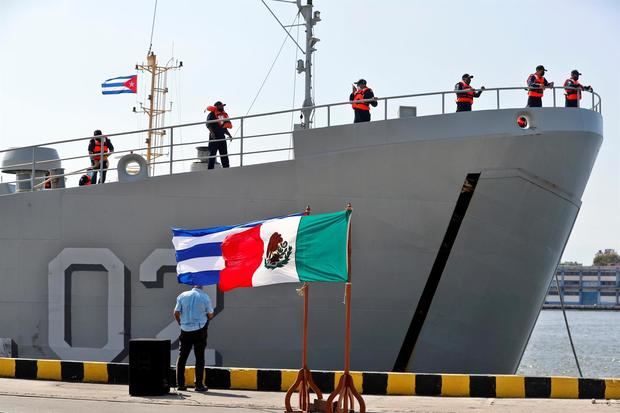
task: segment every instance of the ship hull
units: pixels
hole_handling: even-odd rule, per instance
[[[294,132],[295,160],[156,177],[141,181],[1,196],[0,251],[0,312],[0,336],[14,339],[21,357],[126,361],[129,338],[177,338],[178,330],[171,317],[175,297],[184,287],[176,284],[170,227],[203,227],[241,223],[265,217],[301,211],[309,204],[315,213],[339,210],[352,203],[352,329],[351,368],[360,370],[465,373],[515,373],[580,206],[581,197],[602,140],[602,121],[598,113],[577,109],[540,108],[528,110],[534,129],[522,130],[515,123],[519,110],[486,111],[390,120]],[[302,304],[294,283],[214,294],[218,314],[209,327],[209,363],[228,366],[275,368],[300,367]],[[344,315],[342,284],[313,284],[310,288],[309,364],[312,369],[343,369]],[[473,188],[463,187],[467,176],[476,178]],[[458,204],[464,193],[469,194],[465,209]]]

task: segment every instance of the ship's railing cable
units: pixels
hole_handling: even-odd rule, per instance
[[[230,121],[239,122],[241,134],[239,151],[235,153],[228,153],[230,157],[239,159],[239,166],[248,165],[243,159],[256,159],[256,154],[277,153],[294,150],[289,142],[283,149],[284,140],[277,144],[278,137],[289,137],[293,131],[289,129],[272,133],[264,133],[263,129],[253,134],[248,132],[248,121],[274,116],[301,113],[309,108],[295,108],[256,114],[251,114],[229,118]],[[62,145],[88,141],[96,137],[90,136],[73,139],[65,139],[39,144],[0,150],[0,154],[21,150],[32,152],[32,158],[29,157],[10,164],[5,160],[1,167],[6,172],[32,173],[29,179],[17,179],[13,181],[5,181],[4,184],[22,184],[30,180],[31,185],[27,190],[33,190],[41,180],[36,174],[52,169],[50,164],[66,161],[75,161],[81,159],[86,159],[90,162],[91,155],[70,156],[52,160],[37,160],[37,149],[45,146]],[[196,160],[203,162],[212,157],[202,156],[195,157],[185,156],[176,150],[172,154],[172,148],[183,148],[195,144],[204,145],[208,144],[208,137],[185,142],[173,142],[169,145],[155,145],[153,149],[170,149],[169,159],[149,163],[149,165],[159,165],[168,164],[167,173],[174,173],[173,165]],[[158,127],[125,132],[105,134],[109,137],[122,137],[145,133],[149,131],[165,131],[172,135],[183,129],[217,122],[221,120],[212,120]],[[398,100],[422,97],[437,96],[441,97],[441,101],[445,103],[446,96],[455,96],[455,90],[391,96],[359,101],[360,102],[383,101],[386,112],[384,118],[388,119],[387,113],[388,103]],[[327,110],[327,121],[325,126],[329,127],[335,125],[330,114],[333,108],[350,106],[352,102],[347,101],[328,104],[316,105],[311,107],[312,111]],[[244,141],[252,141],[259,138],[272,140],[268,143],[274,144],[273,149],[263,149],[267,146],[261,141],[260,150],[244,147]],[[486,95],[495,95],[497,100],[496,105],[500,107],[499,100],[500,92],[509,91],[523,91],[524,87],[503,87],[499,88],[486,88],[485,92],[497,91]],[[591,91],[583,91],[591,94],[591,105],[589,109],[600,113],[602,109],[600,96],[596,93]],[[115,151],[114,156],[125,153],[135,153],[142,154],[146,152],[146,147],[134,147]],[[281,159],[261,159],[252,163],[265,163],[287,159],[285,157]],[[75,173],[53,174],[52,178],[59,178],[74,175]],[[569,89],[564,87],[553,87],[554,94],[557,89]],[[440,113],[447,113],[443,104]],[[106,171],[112,171],[116,169],[108,167]],[[154,175],[163,175],[154,170]],[[70,169],[78,169],[76,165]],[[20,192],[26,191],[20,187]],[[100,167],[99,173],[104,169]],[[571,108],[569,110],[580,110]]]
[[[557,272],[557,268],[554,274],[554,276],[562,311],[563,316],[570,344],[575,361],[578,372],[580,377],[583,377],[583,375],[578,358],[574,345],[566,313],[565,308],[563,295],[563,291],[560,289],[560,285],[558,279]]]
[[[287,34],[284,39],[265,77],[262,82],[247,111],[246,116],[249,114],[258,98],[272,71],[289,37],[292,37],[289,32],[293,29],[293,24],[298,17],[300,13],[299,11],[295,16],[288,31],[283,27]],[[240,130],[240,126],[234,132],[233,136],[236,137]],[[271,13],[271,9],[264,3]]]
[[[302,107],[298,108],[281,110],[255,114],[251,114],[227,118],[230,121],[239,121],[242,119],[250,119],[290,113],[310,109],[314,110],[323,109],[339,106],[349,106],[353,103],[362,103],[375,101],[379,102],[381,101],[433,96],[448,95],[456,95],[453,89],[448,91],[429,92],[421,93],[389,96],[385,97],[376,97],[372,99],[353,101],[344,101],[333,103],[317,105],[307,108]],[[214,120],[210,121],[201,121],[182,124],[163,126],[154,128],[123,132],[105,134],[105,136],[111,137],[129,135],[139,133],[145,133],[152,129],[153,131],[174,128],[186,127],[220,122],[222,120]],[[28,148],[82,141],[89,140],[96,136],[88,136],[77,138],[51,141],[40,144],[28,145],[0,150],[0,153],[21,149]],[[524,87],[502,87],[498,88],[487,88],[483,91],[497,91],[524,90]],[[600,96],[595,92],[586,92],[591,94],[597,99],[594,106],[588,109],[600,113]],[[507,106],[502,109],[515,109],[518,107],[513,107]],[[554,89],[566,89],[563,87],[554,87]],[[470,89],[474,92],[482,89]],[[444,114],[447,112],[443,111],[440,113]],[[591,101],[595,102],[594,97]]]
[[[301,47],[298,42],[294,39],[290,33],[291,32],[290,28],[292,28],[291,25],[288,31],[285,26],[284,26],[264,0],[260,0],[280,25],[287,35],[296,45],[301,52],[305,54],[305,52]],[[299,15],[301,11],[298,11],[297,15]],[[294,22],[290,24],[292,25],[295,22],[293,21]]]
[[[560,285],[558,279],[558,269],[560,265],[560,261],[558,258],[558,262],[554,270],[554,277],[556,285],[557,291],[560,301],[562,312],[567,333],[574,358],[578,372],[580,377],[583,377],[582,371],[580,365],[576,351],[574,345],[565,309],[564,300],[563,290],[560,289]],[[566,239],[562,248],[562,251],[559,257],[562,257],[566,248],[567,242],[568,244],[568,239]],[[571,226],[571,232],[574,227],[578,214],[576,214],[573,218]],[[554,101],[555,104],[555,98]]]

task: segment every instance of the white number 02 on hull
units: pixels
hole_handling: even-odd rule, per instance
[[[50,348],[59,358],[64,360],[119,361],[127,357],[128,341],[131,337],[130,324],[131,316],[130,293],[130,282],[131,272],[125,265],[109,248],[65,248],[48,264],[48,343]],[[107,325],[101,326],[106,328],[106,337],[104,346],[92,347],[72,345],[71,333],[72,308],[71,303],[72,286],[71,277],[74,272],[91,273],[96,277],[105,272],[107,279]],[[141,264],[139,270],[139,279],[143,289],[165,288],[161,275],[165,272],[173,272],[176,265],[176,261],[173,249],[155,249]],[[175,297],[171,297],[167,307],[159,309],[166,314],[170,314],[171,321],[150,338],[170,339],[173,344],[172,361],[176,358],[178,351],[178,342],[179,328],[171,316]],[[207,348],[205,356],[207,366],[216,364],[216,350]],[[217,293],[216,286],[210,286],[206,288],[218,313]]]

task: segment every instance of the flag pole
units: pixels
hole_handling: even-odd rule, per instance
[[[348,267],[348,278],[345,287],[345,354],[344,371],[337,386],[328,398],[325,404],[327,413],[333,413],[335,408],[335,412],[340,413],[348,413],[354,409],[354,399],[358,399],[359,409],[359,413],[365,413],[366,411],[364,400],[356,389],[350,371],[350,332],[351,310],[351,226],[349,226],[347,251]],[[346,211],[352,211],[352,207],[350,203],[346,206]]]
[[[299,371],[295,381],[288,390],[285,397],[285,412],[295,412],[291,406],[291,396],[299,388],[299,407],[301,412],[305,413],[309,412],[311,407],[310,400],[310,389],[316,393],[318,400],[322,400],[322,394],[319,388],[314,382],[312,378],[311,372],[308,368],[307,363],[307,347],[308,325],[309,284],[305,282],[299,291],[304,298],[303,329],[302,356],[302,367]],[[304,215],[310,215],[311,211],[309,204],[304,211]]]

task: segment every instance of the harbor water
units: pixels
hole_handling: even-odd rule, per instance
[[[566,312],[575,348],[584,377],[620,377],[620,311],[586,311],[570,310]],[[575,363],[561,310],[543,310],[540,314],[517,373],[525,375],[542,376],[551,375],[578,376],[578,371]]]

